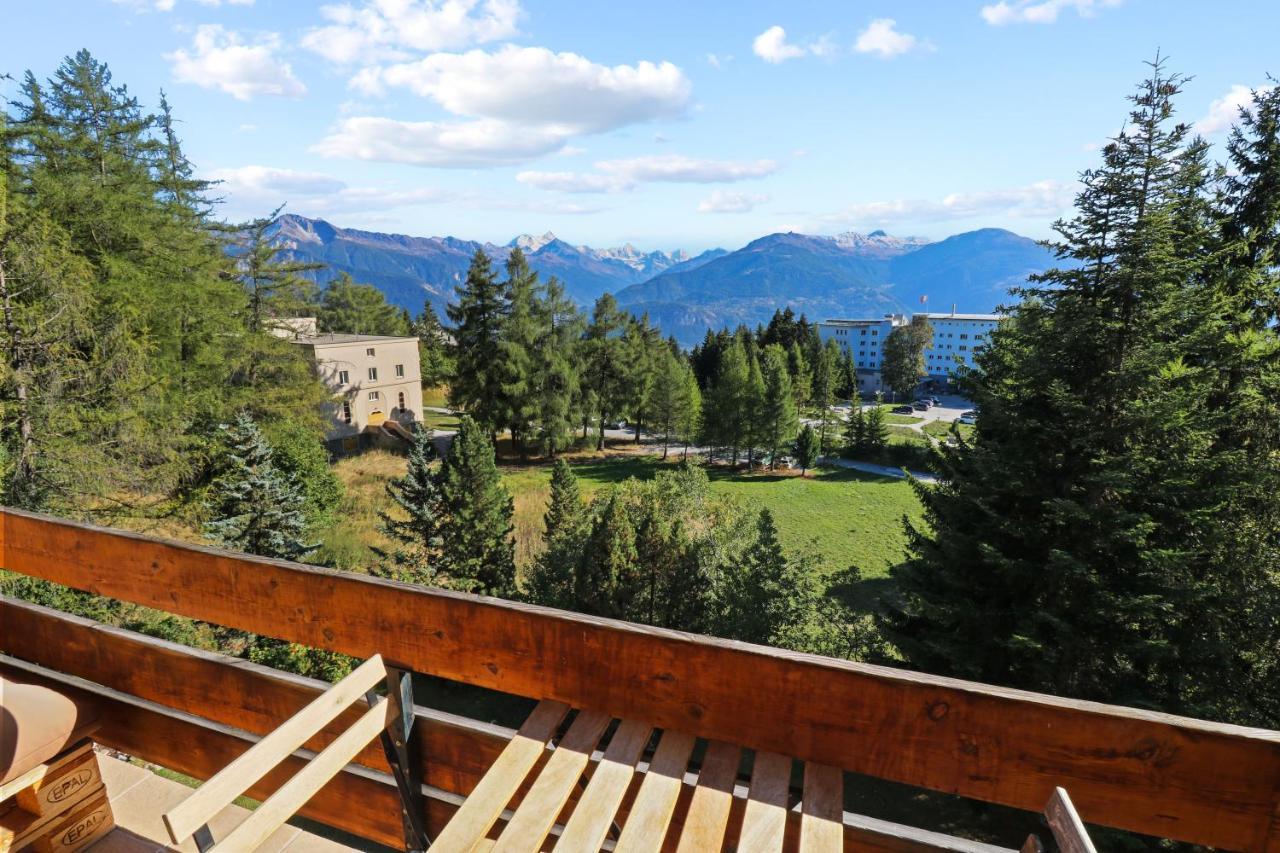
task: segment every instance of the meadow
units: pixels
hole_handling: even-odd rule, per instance
[[[710,472],[713,490],[751,508],[771,509],[783,544],[790,552],[805,551],[813,557],[817,569],[825,576],[854,564],[861,570],[868,586],[858,597],[877,598],[890,566],[902,559],[906,545],[902,517],[921,520],[920,503],[906,482],[843,469],[818,470],[802,478],[796,473],[750,473],[713,467]],[[384,451],[373,451],[338,461],[336,469],[346,487],[346,494],[324,539],[325,556],[344,568],[359,570],[377,562],[373,548],[386,549],[392,545],[378,530],[378,513],[389,506],[384,483],[403,472],[404,457]],[[549,496],[550,466],[543,464],[502,465],[503,480],[513,497],[517,564],[525,566],[541,551],[543,516]],[[648,454],[577,454],[569,457],[587,500],[603,487],[633,477],[647,479],[670,464]]]

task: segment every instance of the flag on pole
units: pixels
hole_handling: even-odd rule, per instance
[[[927,304],[927,295],[921,295],[920,298],[920,303],[923,305]]]

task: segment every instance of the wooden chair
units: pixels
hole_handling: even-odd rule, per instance
[[[1051,796],[1044,813],[1045,817],[1058,849],[1062,853],[1097,853],[1082,821],[1065,789],[1057,787]],[[1030,835],[1022,847],[1020,853],[1043,853],[1044,847],[1035,835]]]
[[[420,785],[408,760],[413,706],[411,676],[407,671],[386,667],[380,655],[375,655],[262,739],[163,816],[166,828],[175,845],[193,836],[201,853],[212,850],[236,852],[254,850],[289,818],[376,737],[380,737],[400,793],[407,851],[424,850],[428,844]],[[369,709],[219,842],[213,839],[208,821],[363,696]],[[385,679],[388,695],[380,698],[370,691]]]
[[[580,709],[547,757],[547,746],[562,729],[571,709],[558,701],[541,701],[431,846],[432,853],[462,853],[466,851],[535,851],[552,847],[546,842],[558,819],[563,823],[554,851],[599,851],[608,837],[620,853],[663,850],[668,834],[678,835],[678,851],[720,850],[735,807],[735,788],[743,752],[739,747],[716,741],[708,742],[693,793],[678,829],[673,826],[683,782],[695,744],[695,737],[675,731],[658,731],[644,723],[621,719],[614,727],[610,714]],[[760,751],[755,755],[738,837],[739,851],[781,850],[786,830],[793,759]],[[800,822],[800,849],[809,853],[843,849],[843,779],[839,769],[809,763],[804,767]],[[625,816],[618,812],[637,772],[636,765],[655,736],[659,739],[646,773]],[[570,804],[595,750],[603,745],[603,755],[575,802]],[[527,790],[499,833],[495,826],[514,796],[528,782]]]

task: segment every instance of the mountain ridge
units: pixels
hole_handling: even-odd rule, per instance
[[[329,265],[311,276],[322,285],[341,272],[378,287],[392,303],[416,313],[426,299],[441,313],[464,278],[475,251],[482,251],[501,267],[513,247],[523,248],[534,271],[561,279],[568,297],[587,309],[603,292],[613,293],[622,307],[636,315],[645,314],[684,345],[699,341],[709,326],[765,323],[775,310],[788,306],[817,320],[835,316],[872,315],[910,310],[927,294],[931,306],[987,313],[1007,299],[1009,288],[1054,264],[1052,253],[1034,241],[998,227],[980,229],[933,241],[919,237],[895,237],[879,229],[866,234],[847,232],[830,236],[784,232],[762,235],[736,250],[712,249],[693,256],[683,250],[644,252],[629,244],[603,249],[571,244],[548,231],[541,235],[521,234],[502,245],[450,237],[423,237],[341,228],[323,220],[288,213],[275,224],[272,236],[285,246],[285,257]]]

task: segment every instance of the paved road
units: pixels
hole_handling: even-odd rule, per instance
[[[903,479],[909,475],[919,480],[931,484],[937,482],[937,478],[931,473],[916,471],[909,471],[905,469],[836,457],[829,456],[820,458],[819,463],[828,466],[850,469],[892,478]]]

